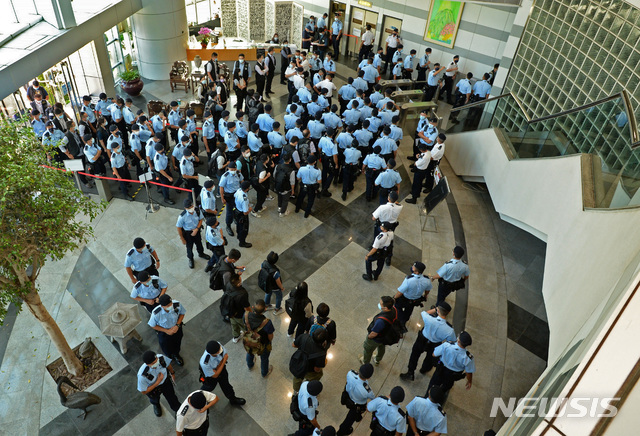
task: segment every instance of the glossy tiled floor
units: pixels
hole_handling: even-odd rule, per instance
[[[541,291],[545,244],[499,219],[482,187],[464,184],[443,161],[442,169],[449,178],[452,194],[425,219],[417,206],[406,205],[400,219],[392,266],[385,269],[378,282],[362,281],[363,259],[373,236],[370,215],[377,205],[364,201],[362,177],[345,202],[335,197],[318,199],[310,219],[295,214],[279,219],[273,202],[266,202],[268,209],[259,220],[252,217],[249,239],[255,247],[242,250],[241,264],[248,266],[244,278],[253,300],[264,295],[257,287],[257,271],[269,250],[280,252],[279,264],[287,291],[302,279],[308,282],[313,303],[327,302],[338,325],[338,338],[323,378],[326,387],[320,398],[320,425],[338,425],[347,412],[338,402],[347,370],[357,367],[366,330],[381,295],[393,295],[412,262],[421,259],[432,274],[448,258],[455,243],[465,245],[472,275],[467,289],[451,296],[456,330],[467,329],[475,339],[471,349],[479,367],[470,392],[456,384],[445,407],[449,421],[449,435],[478,435],[502,422],[488,418],[488,408],[494,396],[523,395],[543,369],[548,336]],[[177,390],[180,400],[199,386],[197,362],[207,341],[216,338],[229,350],[229,376],[238,394],[248,400],[243,408],[231,407],[224,398],[211,410],[211,434],[258,435],[285,435],[296,428],[288,413],[288,394],[292,391],[288,363],[292,350],[286,331],[289,317],[271,315],[276,331],[271,362],[276,369],[266,380],[246,368],[242,346],[231,342],[230,327],[219,319],[219,292],[210,291],[202,259],[196,259],[196,270],[188,269],[184,249],[175,235],[176,208],[161,208],[157,213],[147,215],[142,204],[115,199],[94,223],[96,239],[59,262],[46,264],[40,277],[43,299],[73,347],[90,335],[115,370],[90,390],[104,399],[83,421],[59,405],[53,381],[43,371],[44,364],[59,356],[28,312],[19,314],[0,330],[1,386],[0,426],[14,429],[13,434],[72,435],[76,434],[173,435],[174,420],[169,412],[156,419],[146,398],[135,390],[135,374],[141,363],[140,356],[145,349],[159,350],[154,332],[145,325],[149,314],[140,309],[143,322],[138,328],[144,342],[129,342],[129,351],[124,356],[100,334],[97,316],[116,301],[128,302],[131,284],[121,263],[134,237],[141,236],[155,246],[162,260],[161,276],[169,285],[168,293],[185,305],[187,312],[182,354],[187,364],[177,370]],[[417,377],[414,383],[403,383],[397,375],[405,370],[409,352],[419,328],[419,313],[415,310],[406,339],[390,348],[370,383],[377,394],[387,394],[394,385],[404,385],[407,395],[406,405],[414,395],[423,395],[430,375]],[[170,100],[181,95],[169,93],[167,82],[148,82],[143,97]],[[407,194],[411,176],[404,156],[411,146],[407,137],[400,148],[401,198]],[[280,120],[287,99],[281,96],[272,102]],[[353,434],[368,435],[367,416]],[[351,70],[339,64],[338,87]],[[230,247],[237,247],[237,239],[230,238]],[[275,93],[283,93],[284,87],[276,85]],[[426,304],[436,302],[432,294]]]

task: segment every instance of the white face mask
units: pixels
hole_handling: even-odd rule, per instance
[[[191,207],[191,208],[186,209],[188,213],[193,214],[195,211],[195,207]]]
[[[379,310],[382,310],[382,307],[380,303],[378,303],[378,306],[377,304]]]
[[[158,368],[160,364],[159,360],[157,360],[153,365],[152,363],[151,368],[155,368],[154,369]]]
[[[163,307],[163,308],[165,312],[169,312],[171,310],[171,306],[167,307],[168,308]]]

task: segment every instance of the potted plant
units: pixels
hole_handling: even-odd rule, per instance
[[[213,31],[209,28],[205,27],[201,27],[198,33],[200,35],[202,35],[200,41],[203,49],[206,49],[210,40],[212,32]]]
[[[119,73],[119,76],[122,81],[121,86],[124,91],[128,94],[133,97],[140,95],[144,85],[143,81],[141,80],[139,72],[136,70],[129,70]]]

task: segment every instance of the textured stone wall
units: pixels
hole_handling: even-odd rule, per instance
[[[249,0],[236,0],[237,26],[237,36],[246,40],[251,40],[250,31],[250,23],[249,18],[250,14],[249,7]]]
[[[221,0],[221,23],[223,30],[223,36],[228,37],[238,37],[237,27],[237,23],[236,0]]]

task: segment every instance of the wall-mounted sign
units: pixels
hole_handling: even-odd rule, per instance
[[[364,0],[358,0],[358,4],[362,6],[369,7],[369,8],[372,7],[372,2],[371,2]]]

